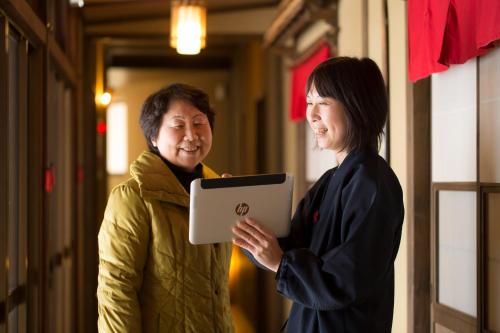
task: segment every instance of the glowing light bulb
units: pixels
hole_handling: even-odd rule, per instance
[[[99,99],[100,104],[104,106],[108,106],[110,104],[112,97],[112,95],[108,92],[106,92],[102,94]]]
[[[182,5],[182,1],[173,1],[172,4],[171,31],[171,36],[170,45],[175,48],[179,54],[193,55],[199,53],[201,49],[205,47],[206,29],[206,10],[201,2],[194,2],[192,1]]]

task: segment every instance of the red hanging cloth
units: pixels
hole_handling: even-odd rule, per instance
[[[291,120],[296,122],[304,120],[306,116],[306,97],[305,90],[308,77],[316,66],[317,65],[330,57],[330,46],[326,43],[320,46],[312,55],[300,63],[291,68],[291,103],[290,116]]]
[[[493,47],[493,42],[500,39],[500,0],[408,0],[408,7],[409,68],[409,77],[411,81],[416,81],[433,73],[446,70],[452,64],[461,64],[472,58],[483,54]]]

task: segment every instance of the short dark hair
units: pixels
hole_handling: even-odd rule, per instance
[[[314,84],[319,96],[333,98],[342,103],[345,110],[347,121],[346,137],[342,150],[357,151],[365,149],[378,149],[381,137],[387,117],[388,111],[387,93],[382,75],[378,67],[374,61],[368,58],[335,57],[327,60],[317,65],[309,77],[306,86],[306,95]]]
[[[152,152],[156,150],[151,141],[157,138],[159,130],[161,126],[164,114],[168,112],[169,108],[171,102],[180,100],[189,103],[207,116],[212,132],[214,128],[215,112],[210,106],[209,99],[207,94],[201,90],[189,85],[180,83],[175,83],[163,88],[149,96],[145,101],[142,107],[139,121],[149,148]]]

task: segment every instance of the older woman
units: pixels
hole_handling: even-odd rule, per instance
[[[233,229],[235,236],[234,243],[250,252],[256,262],[275,272],[278,292],[293,301],[286,332],[312,332],[391,332],[394,297],[394,261],[399,247],[404,213],[402,191],[397,178],[384,159],[377,154],[378,140],[383,130],[387,115],[387,100],[383,78],[377,66],[372,60],[341,57],[327,60],[316,67],[307,81],[307,119],[314,132],[319,148],[331,150],[336,156],[339,166],[329,170],[321,177],[301,201],[293,218],[290,236],[278,241],[271,232],[257,221],[250,219],[239,222]]]
[[[233,328],[230,310],[228,275],[231,252],[231,244],[193,246],[188,241],[189,185],[196,178],[209,178],[218,177],[216,173],[201,163],[211,149],[214,112],[210,107],[208,97],[204,92],[185,84],[173,84],[149,96],[142,108],[140,121],[149,149],[141,154],[130,166],[131,178],[114,188],[111,192],[99,234],[99,245],[98,308],[99,312],[98,327],[100,332],[231,332]]]

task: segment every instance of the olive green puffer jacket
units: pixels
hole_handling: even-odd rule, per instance
[[[99,234],[99,270],[97,295],[99,316],[98,323],[99,332],[233,332],[228,285],[228,275],[232,244],[206,245],[193,246],[188,240],[188,226],[189,196],[175,176],[161,159],[153,153],[145,152],[131,166],[131,179],[115,187],[111,192]],[[218,175],[203,165],[204,178],[214,178]]]

